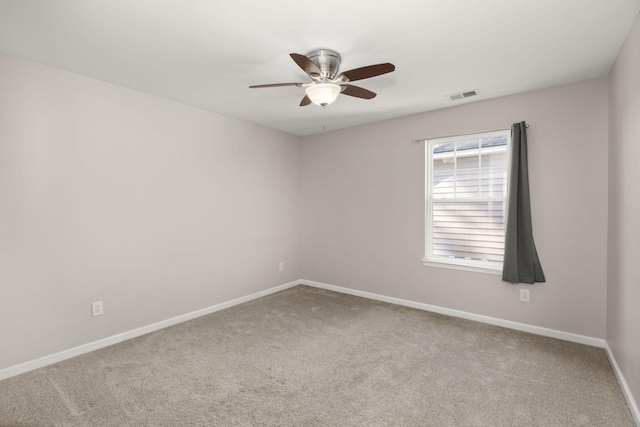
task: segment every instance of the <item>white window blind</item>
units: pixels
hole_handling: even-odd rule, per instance
[[[426,185],[427,189],[426,248],[425,263],[440,263],[495,270],[501,269],[503,260],[508,174],[508,151],[510,144],[510,132],[506,130],[479,134],[426,140]]]

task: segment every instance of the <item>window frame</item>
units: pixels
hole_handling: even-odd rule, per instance
[[[464,134],[448,137],[425,139],[425,146],[425,254],[422,262],[424,266],[430,266],[495,274],[502,274],[503,263],[455,258],[449,258],[433,255],[433,186],[433,149],[433,145],[454,142],[464,142],[472,140],[501,136],[505,136],[507,140],[506,147],[506,167],[507,171],[506,180],[506,193],[504,197],[482,197],[453,199],[445,199],[446,203],[503,202],[505,207],[504,228],[506,232],[506,224],[511,166],[511,154],[512,144],[511,129]],[[479,149],[481,154],[482,147],[480,145]]]

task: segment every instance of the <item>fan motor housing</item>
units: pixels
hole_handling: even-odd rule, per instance
[[[308,58],[319,67],[322,72],[321,79],[333,79],[337,76],[341,61],[341,56],[337,52],[326,49],[319,49],[321,50],[314,51],[307,54]]]

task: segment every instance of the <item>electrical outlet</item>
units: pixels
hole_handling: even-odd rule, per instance
[[[280,262],[279,265],[279,271],[284,271],[285,267],[284,266],[284,262]]]
[[[97,302],[93,302],[92,305],[92,315],[93,317],[101,315],[104,313],[103,304],[102,300]]]
[[[525,302],[529,302],[530,300],[530,290],[526,289],[520,289],[520,300]]]

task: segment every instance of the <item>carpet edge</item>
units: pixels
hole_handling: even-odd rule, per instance
[[[633,396],[626,380],[624,376],[617,363],[612,350],[608,343],[605,340],[605,351],[613,370],[617,380],[621,388],[626,401],[628,406],[636,425],[640,426],[640,410]]]
[[[436,313],[470,320],[534,334],[592,346],[601,348],[605,348],[605,340],[597,338],[551,329],[492,317],[433,305],[362,291],[342,287],[303,279],[300,283],[305,285],[360,297],[394,304]]]
[[[418,302],[332,285],[320,282],[303,279],[299,279],[291,282],[198,310],[98,340],[6,368],[0,369],[0,380],[5,379],[43,367],[93,351],[158,330],[209,314],[299,285],[304,285],[398,305],[479,322],[563,340],[606,349],[606,340],[506,320]]]
[[[288,289],[301,284],[301,280],[296,280],[291,282],[251,294],[178,316],[128,331],[120,333],[101,339],[93,341],[68,349],[15,365],[0,369],[0,381],[72,358],[149,333],[197,318],[281,291]]]

